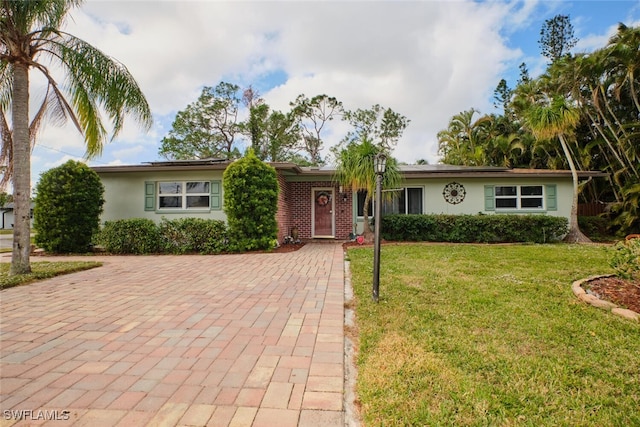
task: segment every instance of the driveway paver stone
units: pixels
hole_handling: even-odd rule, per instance
[[[99,268],[0,291],[0,425],[171,426],[175,425],[224,426],[344,425],[344,264],[341,244],[313,242],[292,253],[203,256],[95,256],[105,264]],[[35,256],[32,261],[49,260]]]

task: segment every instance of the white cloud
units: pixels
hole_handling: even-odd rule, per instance
[[[367,108],[375,104],[391,108],[409,118],[411,122],[395,153],[400,160],[409,162],[424,158],[435,164],[437,160],[436,132],[446,127],[452,115],[472,107],[491,112],[490,96],[507,67],[517,67],[526,53],[517,46],[508,46],[508,37],[515,32],[525,32],[539,18],[540,10],[556,11],[570,3],[535,0],[498,2],[438,1],[225,2],[221,1],[110,1],[89,1],[74,12],[65,30],[88,41],[125,64],[137,80],[150,103],[156,122],[151,132],[144,134],[130,120],[115,142],[106,146],[102,162],[138,163],[157,159],[157,146],[170,128],[175,113],[197,99],[203,86],[214,86],[222,80],[243,86],[260,83],[262,95],[272,108],[287,111],[290,103],[301,93],[311,96],[325,94],[339,98],[348,109]],[[56,131],[49,127],[41,142],[58,150],[83,155],[83,141],[70,135],[76,131],[72,128]],[[334,124],[326,145],[336,143],[346,132],[345,124]],[[269,81],[271,75],[281,76],[279,81]]]
[[[503,4],[481,4],[469,2],[113,2],[95,1],[73,13],[74,22],[69,24],[69,31],[94,44],[126,65],[139,82],[156,115],[172,115],[196,99],[203,85],[213,85],[230,76],[247,83],[273,71],[283,72],[289,77],[286,83],[262,94],[273,108],[285,111],[298,94],[310,96],[323,93],[339,98],[348,109],[367,108],[376,103],[392,108],[412,120],[396,153],[401,160],[410,161],[425,157],[435,163],[434,136],[447,122],[452,115],[464,109],[487,106],[487,87],[495,87],[504,63],[518,53],[506,48],[499,32],[509,9]],[[137,136],[133,131],[121,138],[131,142]],[[165,135],[156,133],[157,141]],[[341,138],[336,134],[332,144]]]

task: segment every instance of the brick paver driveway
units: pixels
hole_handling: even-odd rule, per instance
[[[124,425],[297,426],[344,425],[343,399],[344,389],[343,323],[344,301],[343,254],[340,244],[308,244],[295,253],[279,254],[188,256],[102,257],[102,267],[0,292],[0,361],[1,425],[11,425],[20,413],[24,419],[16,425],[38,425],[51,418],[47,425]]]

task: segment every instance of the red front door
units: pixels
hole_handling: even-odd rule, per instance
[[[334,237],[333,226],[334,197],[333,196],[333,189],[315,189],[312,191],[313,201],[313,223],[314,227],[313,234],[314,237]]]

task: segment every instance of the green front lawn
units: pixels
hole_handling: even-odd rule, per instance
[[[357,393],[361,403],[364,426],[608,426],[640,425],[640,323],[627,320],[580,302],[571,291],[572,281],[592,275],[612,273],[608,263],[612,252],[609,247],[590,245],[444,245],[412,244],[383,246],[381,258],[380,304],[371,301],[372,248],[349,249],[359,340]]]
[[[31,262],[32,273],[28,274],[11,276],[8,275],[10,266],[10,263],[0,263],[0,289],[4,289],[19,285],[25,284],[39,280],[50,278],[60,275],[93,268],[101,266],[102,262],[86,261],[69,261],[65,262]]]

